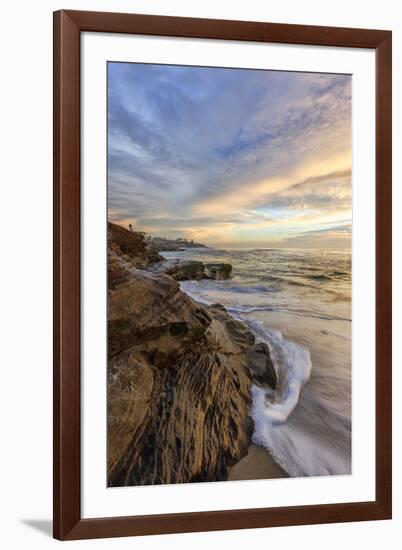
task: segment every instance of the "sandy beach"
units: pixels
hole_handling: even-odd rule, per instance
[[[264,479],[283,478],[288,476],[274,461],[266,449],[263,448],[254,444],[251,444],[248,451],[248,454],[235,465],[230,471],[228,481],[241,480]]]

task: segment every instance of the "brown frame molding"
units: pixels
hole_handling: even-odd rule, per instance
[[[392,33],[388,31],[189,18],[62,10],[54,13],[54,537],[61,540],[252,528],[323,523],[390,519],[392,511],[391,384],[392,262],[391,205],[392,153]],[[365,48],[375,49],[376,61],[376,501],[370,502],[273,508],[88,519],[81,519],[80,424],[80,33],[85,31],[138,34],[166,36]]]

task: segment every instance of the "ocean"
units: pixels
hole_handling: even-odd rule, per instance
[[[222,303],[233,316],[247,324],[257,340],[268,343],[278,376],[276,391],[254,385],[252,389],[252,414],[255,425],[253,441],[268,450],[279,465],[292,477],[336,475],[348,475],[351,471],[351,252],[290,249],[227,249],[198,248],[161,254],[166,258],[194,259],[209,263],[225,262],[233,265],[232,278],[223,281],[207,280],[181,282],[181,289],[196,300],[205,304]]]

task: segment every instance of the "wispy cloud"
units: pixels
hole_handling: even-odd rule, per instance
[[[306,228],[319,230],[325,222],[337,226],[341,220],[351,220],[351,93],[349,76],[249,70],[111,63],[108,67],[109,171],[109,216],[116,221],[134,222],[136,226],[148,232],[203,239],[210,244],[250,245],[295,242],[296,234],[303,235]]]

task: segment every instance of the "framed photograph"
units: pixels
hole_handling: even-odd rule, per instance
[[[371,30],[62,10],[54,13],[54,536],[61,540],[385,519],[391,518],[391,144],[391,31]]]

